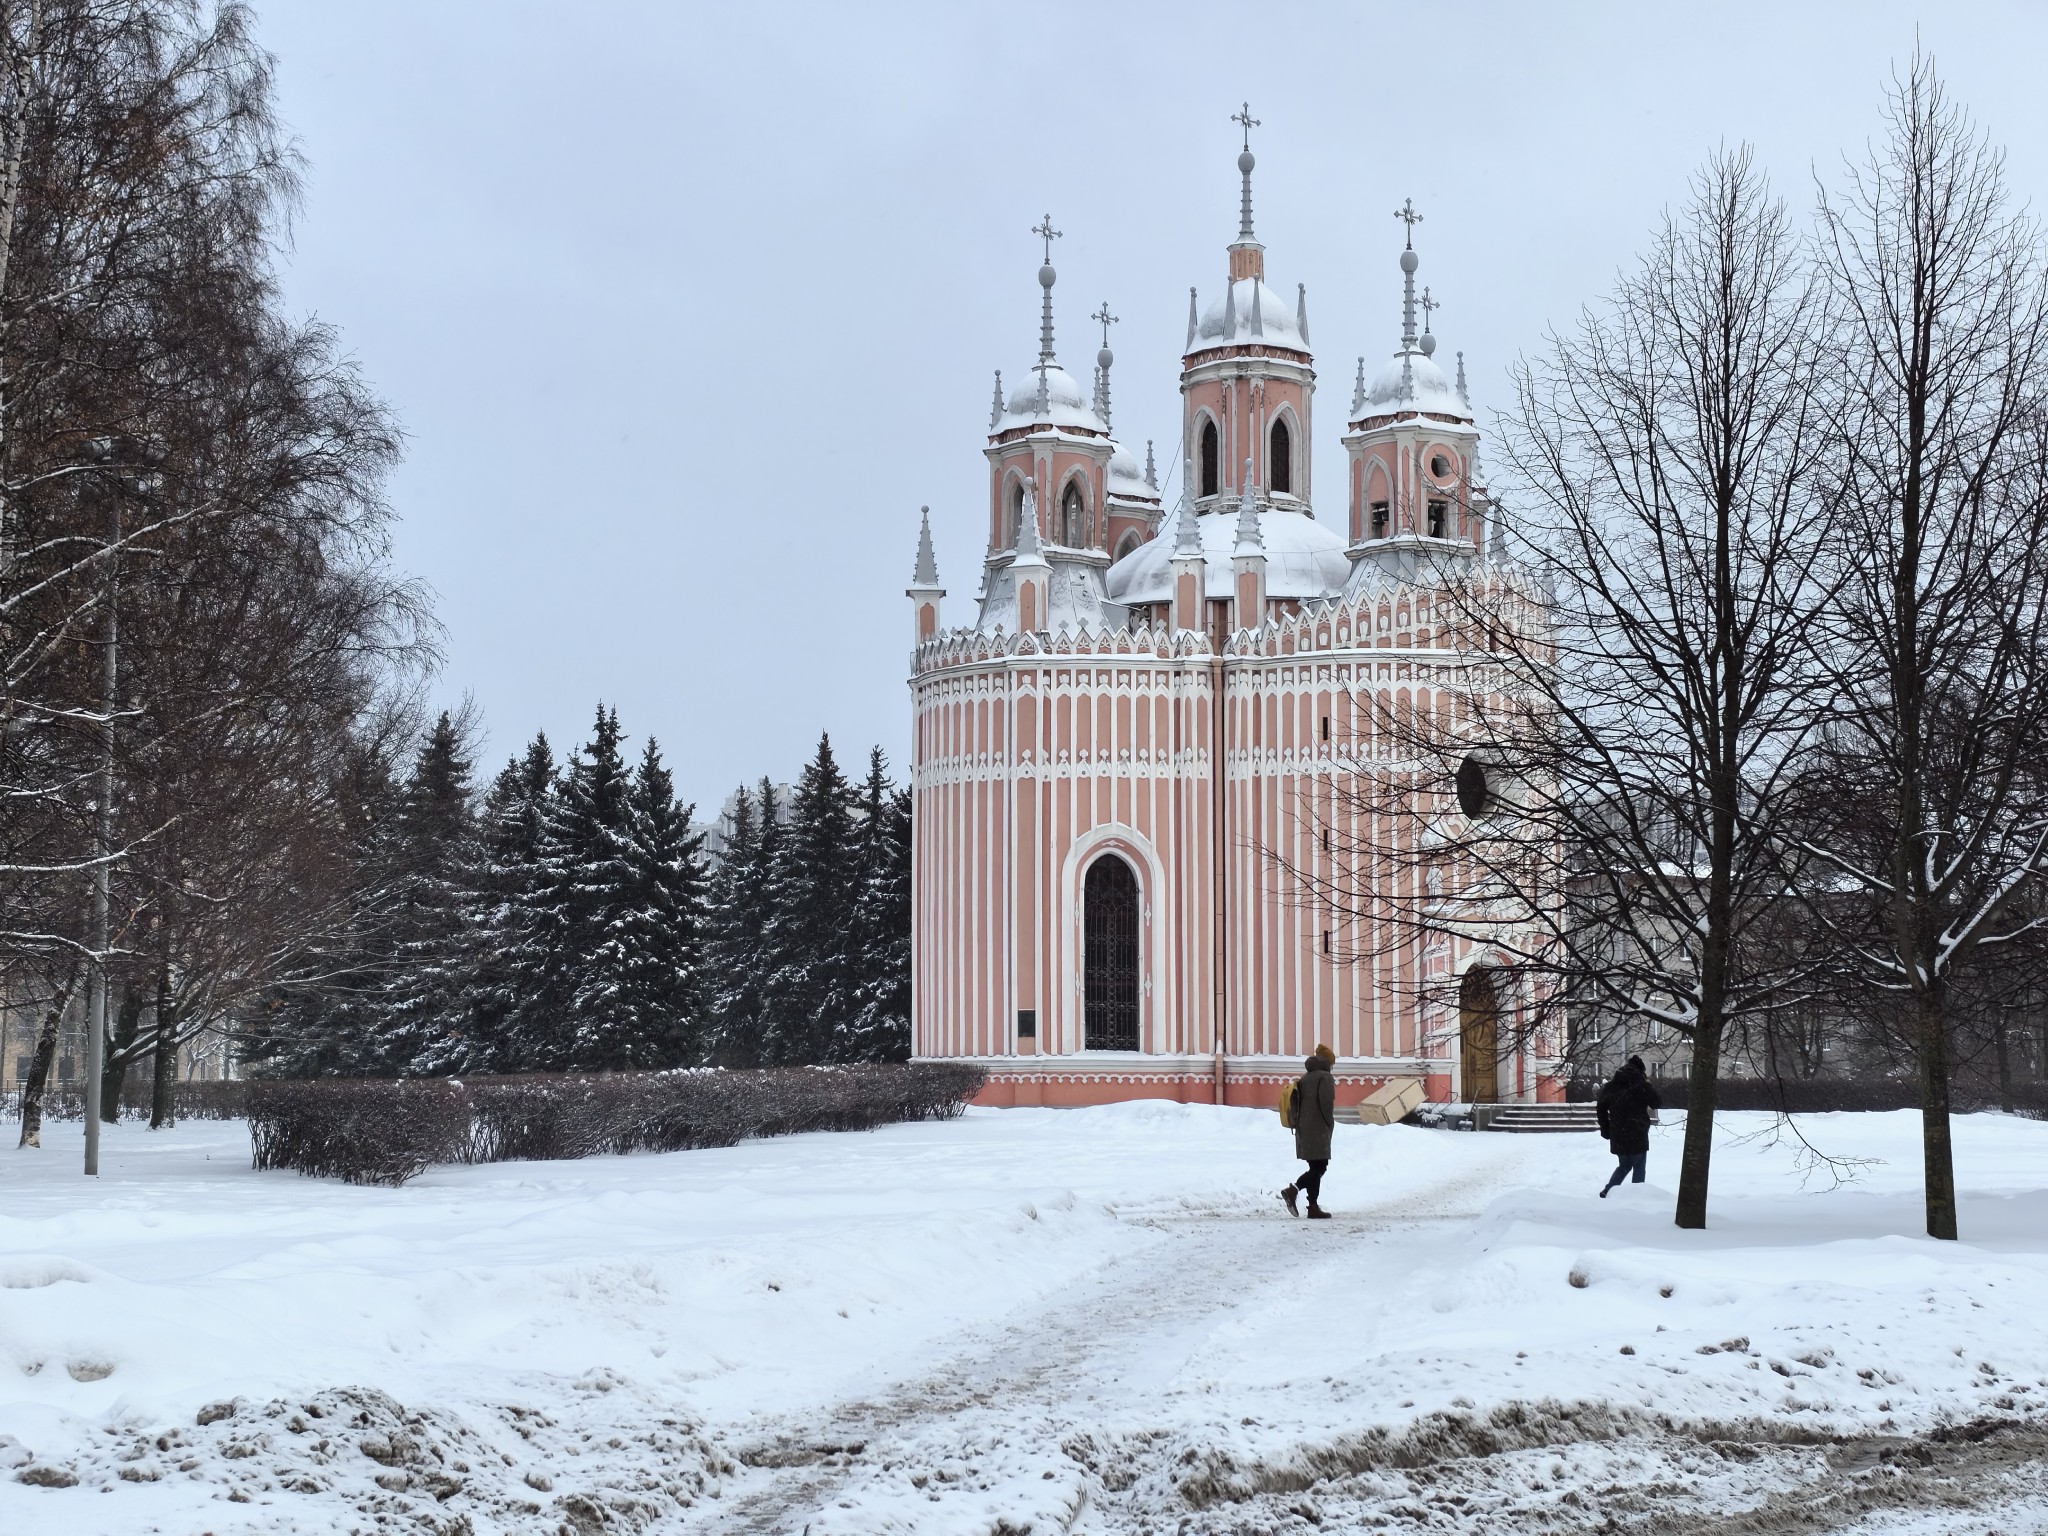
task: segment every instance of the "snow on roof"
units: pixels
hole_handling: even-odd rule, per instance
[[[1245,277],[1231,284],[1225,296],[1214,301],[1200,316],[1190,352],[1228,345],[1263,344],[1307,352],[1309,348],[1295,321],[1295,300],[1284,299],[1260,280]],[[1226,311],[1234,312],[1234,332],[1226,334]],[[1259,326],[1254,330],[1255,299]]]
[[[1103,434],[1109,430],[1075,379],[1057,364],[1046,365],[1044,373],[1048,409],[1042,413],[1039,408],[1040,392],[1040,370],[1035,366],[1026,372],[1022,381],[1011,391],[1005,411],[992,430],[999,432],[1044,421],[1056,426],[1075,426]]]
[[[1114,497],[1138,498],[1156,503],[1159,499],[1159,492],[1145,481],[1141,468],[1128,450],[1119,445],[1113,453],[1108,468],[1108,494]]]
[[[1342,592],[1350,570],[1343,537],[1305,513],[1269,507],[1259,513],[1259,530],[1267,563],[1267,593],[1273,598],[1314,599],[1333,597]],[[1151,539],[1111,567],[1105,578],[1109,597],[1124,604],[1163,602],[1172,598],[1173,539]],[[1239,509],[1235,506],[1196,516],[1205,561],[1205,592],[1209,598],[1228,598],[1233,592],[1232,553],[1236,540]]]
[[[1472,409],[1429,356],[1418,349],[1398,351],[1373,381],[1365,405],[1351,414],[1354,420],[1406,410],[1452,415],[1467,421],[1472,420]],[[1404,377],[1404,360],[1412,387]]]

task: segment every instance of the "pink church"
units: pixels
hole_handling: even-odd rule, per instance
[[[974,1060],[989,1072],[984,1104],[1080,1104],[1141,1097],[1268,1106],[1319,1041],[1336,1050],[1339,1103],[1353,1103],[1392,1078],[1421,1078],[1433,1101],[1561,1099],[1556,1062],[1512,1026],[1524,999],[1515,973],[1475,940],[1360,931],[1371,917],[1316,911],[1275,860],[1309,871],[1361,840],[1338,791],[1370,751],[1375,704],[1430,709],[1441,668],[1471,663],[1475,640],[1442,612],[1444,573],[1478,574],[1499,557],[1461,358],[1455,384],[1434,361],[1435,338],[1417,327],[1416,252],[1403,249],[1402,343],[1369,386],[1362,358],[1346,417],[1348,534],[1315,519],[1311,458],[1315,377],[1304,289],[1283,297],[1253,231],[1249,145],[1244,149],[1240,231],[1227,249],[1228,280],[1204,307],[1192,289],[1181,377],[1184,476],[1177,508],[1164,514],[1149,445],[1143,470],[1110,430],[1108,322],[1091,395],[1054,359],[1052,229],[1045,223],[1039,360],[1005,398],[999,373],[988,438],[987,554],[972,622],[947,625],[927,518],[913,575],[914,1055]]]

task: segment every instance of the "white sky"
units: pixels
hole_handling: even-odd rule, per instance
[[[991,369],[1015,383],[1036,359],[1038,216],[1054,216],[1058,353],[1084,385],[1099,337],[1083,317],[1106,297],[1115,313],[1114,421],[1128,444],[1158,439],[1163,475],[1178,431],[1177,370],[1190,284],[1217,294],[1237,216],[1235,109],[1247,97],[1257,118],[1256,224],[1276,288],[1305,281],[1323,391],[1313,434],[1321,517],[1341,527],[1341,418],[1358,353],[1374,368],[1398,337],[1397,204],[1412,195],[1443,361],[1464,349],[1482,422],[1502,400],[1504,367],[1606,286],[1715,142],[1749,140],[1796,206],[1879,126],[1879,85],[1919,32],[1957,93],[2008,148],[2015,190],[2038,206],[2048,145],[2048,8],[2022,4],[1483,4],[769,5],[258,0],[260,38],[278,56],[282,107],[311,165],[287,279],[291,302],[336,324],[411,436],[395,485],[401,565],[432,583],[451,637],[442,693],[476,696],[490,734],[483,775],[543,726],[561,750],[584,739],[598,698],[617,704],[628,733],[660,737],[684,795],[711,805],[743,778],[792,776],[825,728],[849,761],[879,741],[900,767],[907,738],[908,583],[920,504],[930,504],[950,617],[970,615],[982,550]]]

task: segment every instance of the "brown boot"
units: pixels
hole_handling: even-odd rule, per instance
[[[1312,1201],[1307,1212],[1308,1219],[1331,1219],[1331,1214]]]
[[[1291,1216],[1300,1217],[1300,1212],[1297,1202],[1297,1187],[1290,1183],[1279,1192],[1281,1198],[1284,1202]]]

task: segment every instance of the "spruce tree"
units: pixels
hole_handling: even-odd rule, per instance
[[[896,790],[888,782],[884,755],[878,746],[871,751],[868,775],[860,789],[859,872],[853,927],[854,1010],[852,1018],[833,1059],[856,1061],[899,1061],[910,1054],[911,798],[908,790]]]
[[[733,797],[732,828],[711,881],[706,962],[711,1059],[721,1066],[750,1067],[762,1064],[767,1054],[763,995],[766,965],[766,938],[771,908],[771,876],[783,841],[773,786],[765,777],[752,798],[743,786]]]
[[[378,1052],[389,1071],[403,1075],[447,1070],[467,1055],[468,964],[475,952],[466,939],[481,868],[468,753],[462,727],[444,710],[422,744],[398,803],[395,834],[396,869],[390,923],[393,968],[380,1009]]]
[[[522,942],[517,952],[520,992],[514,1006],[510,1035],[524,1070],[557,1071],[580,1065],[579,1051],[606,1052],[603,1041],[623,964],[625,939],[619,921],[630,877],[630,777],[620,752],[621,735],[616,712],[599,705],[592,740],[574,756],[543,816]]]
[[[628,790],[624,882],[591,893],[610,908],[593,914],[594,928],[605,935],[571,1008],[577,1026],[570,1057],[577,1067],[628,1070],[699,1064],[702,1050],[702,946],[705,897],[700,859],[701,838],[690,829],[691,807],[679,805],[655,740],[649,738]]]
[[[479,876],[470,902],[465,942],[469,952],[461,960],[466,995],[466,1035],[461,1051],[438,1065],[438,1071],[529,1071],[513,1033],[521,999],[542,973],[539,958],[531,945],[531,902],[537,879],[543,832],[558,779],[552,749],[543,731],[500,771],[485,799],[477,830],[482,853]]]
[[[821,736],[817,753],[803,771],[792,797],[790,822],[771,871],[770,890],[772,908],[765,930],[765,1033],[768,1058],[778,1064],[814,1063],[832,1059],[833,1043],[849,1026],[853,1012],[855,975],[850,952],[855,902],[856,852],[851,790],[833,755],[828,736]]]

